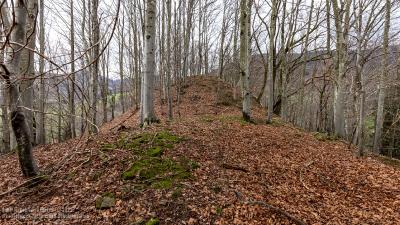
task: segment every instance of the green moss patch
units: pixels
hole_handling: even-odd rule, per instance
[[[201,121],[207,123],[213,123],[214,121],[218,121],[224,123],[239,123],[242,125],[248,125],[253,123],[244,120],[242,116],[227,115],[215,116],[207,115],[200,118]]]
[[[187,160],[186,165],[183,161],[181,162],[177,162],[168,158],[164,158],[166,159],[150,157],[144,158],[133,163],[129,169],[122,174],[122,180],[131,180],[135,179],[144,184],[151,187],[158,189],[168,189],[183,180],[191,177],[191,173],[194,168],[191,161]]]
[[[151,218],[151,219],[147,221],[145,225],[159,225],[160,224],[160,220],[157,218]]]
[[[314,133],[313,134],[313,135],[317,140],[322,141],[335,141],[339,139],[338,137],[330,135],[326,133],[322,133],[316,132]]]
[[[117,143],[117,147],[123,149],[127,149],[132,150],[139,153],[142,153],[149,149],[153,148],[172,148],[175,144],[179,143],[184,139],[167,131],[163,131],[156,133],[144,133],[133,137],[129,137],[121,138]]]
[[[132,150],[137,155],[139,159],[131,163],[130,168],[123,172],[121,176],[123,180],[127,181],[129,180],[133,180],[148,187],[159,189],[168,189],[183,180],[191,177],[191,173],[194,169],[198,168],[198,164],[192,161],[185,159],[174,160],[163,156],[165,150],[173,148],[175,144],[180,143],[183,139],[183,138],[165,131],[155,133],[145,133],[132,137],[124,137],[119,140],[116,145],[120,148]]]

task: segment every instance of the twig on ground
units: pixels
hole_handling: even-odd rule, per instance
[[[295,224],[300,225],[308,225],[305,222],[299,219],[288,212],[282,209],[275,206],[269,204],[263,201],[259,201],[251,200],[247,201],[243,200],[243,195],[239,192],[235,190],[234,191],[234,192],[237,198],[241,203],[249,205],[258,205],[267,208],[272,211],[274,212],[282,215],[293,221]]]
[[[304,170],[306,169],[315,163],[315,161],[311,161],[307,163],[306,163],[302,169],[301,168],[300,175],[300,181],[304,187],[308,190],[310,190],[310,188],[304,183],[303,176]]]
[[[28,180],[17,186],[7,191],[0,194],[0,198],[13,193],[19,189],[21,188],[28,187],[32,187],[37,185],[46,180],[47,176],[45,176],[41,175],[43,176],[38,176]]]
[[[115,128],[119,127],[124,124],[124,123],[135,115],[136,115],[136,114],[139,110],[136,109],[136,110],[131,113],[131,115],[130,115],[126,118],[111,128],[110,130],[114,130]]]
[[[236,170],[244,172],[247,172],[245,173],[249,172],[249,170],[243,167],[236,165],[232,165],[225,163],[223,163],[222,166],[223,168],[232,170]]]

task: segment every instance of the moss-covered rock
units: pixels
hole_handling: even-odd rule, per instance
[[[116,202],[114,194],[109,192],[107,192],[103,194],[99,197],[97,199],[96,197],[95,204],[96,209],[100,209],[100,210],[104,209],[108,209],[114,207]]]

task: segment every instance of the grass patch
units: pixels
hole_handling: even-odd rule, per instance
[[[242,125],[248,125],[253,123],[244,120],[243,117],[239,116],[229,115],[213,116],[209,115],[205,115],[200,118],[201,121],[207,123],[212,123],[216,121],[218,121],[224,123],[239,123]]]
[[[271,122],[268,124],[275,127],[281,127],[285,125],[285,122],[280,119],[274,118],[273,118]]]
[[[129,180],[136,179],[148,186],[158,189],[167,189],[171,188],[174,184],[178,183],[183,180],[191,177],[192,166],[183,164],[180,162],[176,162],[168,158],[164,159],[158,158],[144,158],[132,164],[130,168],[122,174],[122,180]]]

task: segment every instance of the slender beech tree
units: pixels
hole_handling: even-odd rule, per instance
[[[166,76],[167,82],[167,88],[166,95],[167,93],[168,111],[168,117],[171,121],[173,118],[173,108],[171,90],[171,83],[172,71],[171,50],[172,52],[171,45],[172,24],[172,7],[171,0],[167,0],[167,48],[166,52],[167,56],[167,63],[166,61],[167,67],[167,72]]]
[[[120,23],[119,30],[120,28],[119,43],[119,64],[120,84],[120,98],[123,114],[125,111],[125,104],[124,81],[124,51],[125,45],[124,47],[125,39],[124,32],[125,24],[125,20],[123,16],[121,17]],[[124,14],[123,12],[122,16]]]
[[[314,5],[314,0],[311,0],[311,5],[308,17],[306,33],[304,42],[303,53],[303,61],[301,77],[300,82],[300,99],[298,107],[298,112],[300,112],[300,118],[298,118],[298,123],[301,127],[305,128],[305,112],[306,108],[305,103],[305,86],[307,71],[307,66],[309,54],[308,48],[309,50],[309,43],[310,35]]]
[[[248,7],[248,0],[241,0],[240,9],[241,9],[240,24],[240,72],[241,76],[242,94],[243,102],[242,111],[244,120],[249,121],[251,120],[251,95],[250,88],[249,63],[249,37],[250,23],[249,25],[250,10]]]
[[[273,0],[271,6],[270,28],[269,46],[268,59],[269,57],[268,64],[268,77],[267,81],[268,85],[267,106],[267,123],[271,123],[274,110],[274,80],[273,76],[275,69],[275,45],[276,27],[278,11],[278,0]]]
[[[93,62],[91,72],[92,72],[91,77],[92,81],[91,86],[92,84],[91,91],[91,127],[90,131],[93,133],[98,133],[97,126],[97,100],[98,82],[99,66],[100,42],[99,44],[100,38],[100,30],[98,14],[99,0],[92,0],[91,3],[91,22],[92,28],[91,32],[92,42],[92,56]]]
[[[71,136],[72,138],[76,137],[76,131],[75,110],[75,95],[76,89],[75,62],[75,33],[74,14],[75,16],[74,9],[74,0],[70,0],[70,50],[71,58],[70,56],[71,62],[71,71],[70,69],[71,74],[69,78],[70,80],[70,85],[69,106],[69,114],[70,112],[69,119],[70,130]]]
[[[145,34],[144,38],[145,46],[144,56],[145,58],[143,66],[143,78],[141,96],[141,111],[140,124],[145,126],[159,121],[155,115],[154,104],[154,93],[155,73],[156,65],[155,60],[155,56],[156,20],[156,0],[146,0],[145,23]]]
[[[335,81],[334,94],[334,125],[335,135],[339,137],[345,137],[346,133],[345,128],[345,82],[347,55],[348,30],[350,25],[350,12],[351,0],[346,0],[342,2],[340,6],[339,5],[338,0],[332,0],[336,32],[336,64],[337,64]]]
[[[386,85],[385,80],[389,73],[389,33],[390,29],[391,7],[391,0],[385,0],[385,18],[383,38],[383,57],[382,62],[383,70],[379,77],[378,90],[378,103],[376,117],[375,126],[374,147],[374,152],[379,155],[380,152],[382,139],[382,135],[384,116],[384,109],[386,93]]]
[[[2,113],[1,117],[2,123],[2,147],[1,152],[4,153],[8,153],[11,149],[11,139],[9,114],[9,105],[8,98],[7,83],[5,82],[1,82],[1,95],[2,99],[1,106]],[[1,32],[0,34],[3,38],[8,33],[11,26],[10,17],[7,15],[9,14],[8,5],[7,1],[0,7],[2,19],[1,17]],[[1,49],[0,54],[0,63],[4,65],[5,55],[5,51]]]
[[[44,72],[45,62],[43,57],[39,57],[39,73],[40,77],[39,92],[39,110],[38,108],[39,113],[37,117],[37,122],[36,129],[37,127],[36,142],[38,144],[45,144],[46,142],[45,135],[46,137],[45,128],[45,85]],[[40,12],[39,38],[40,46],[40,54],[44,56],[45,50],[45,30],[44,7],[44,0],[40,0],[40,4],[39,8]]]
[[[29,62],[21,60],[23,54],[21,50],[25,45],[26,41],[26,34],[28,11],[27,6],[23,0],[14,1],[14,15],[12,20],[13,22],[11,33],[11,42],[13,43],[7,50],[7,56],[6,63],[1,65],[3,70],[2,75],[7,84],[9,94],[10,110],[10,117],[12,128],[16,138],[17,144],[17,151],[20,165],[23,175],[27,177],[37,176],[38,172],[38,168],[32,153],[32,134],[23,108],[24,108],[20,97],[21,95],[20,89],[22,74],[21,76],[20,65],[27,69]]]

